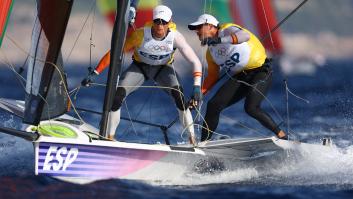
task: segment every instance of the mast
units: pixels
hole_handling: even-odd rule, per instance
[[[105,93],[104,105],[103,106],[103,111],[100,128],[100,135],[105,137],[107,133],[106,131],[107,129],[108,118],[109,114],[112,104],[115,93],[117,81],[119,77],[121,69],[123,58],[123,47],[125,40],[127,29],[128,24],[127,19],[128,14],[127,9],[129,5],[130,0],[117,0],[117,13],[113,29],[111,44],[111,51],[110,64],[108,74],[107,85]]]

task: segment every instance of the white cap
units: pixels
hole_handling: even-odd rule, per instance
[[[216,26],[218,26],[219,22],[214,16],[208,14],[204,14],[200,16],[197,20],[197,21],[192,23],[188,25],[188,28],[191,30],[195,30],[197,26],[204,24],[210,24]]]
[[[159,5],[157,6],[153,9],[153,20],[157,19],[161,19],[167,22],[171,21],[172,13],[171,9],[166,6],[162,5]]]

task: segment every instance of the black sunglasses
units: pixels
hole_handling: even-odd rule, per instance
[[[189,30],[198,30],[202,28],[205,24],[200,24],[202,25],[188,25]]]
[[[153,20],[153,23],[157,25],[167,25],[169,22],[166,21],[161,19],[157,19]]]

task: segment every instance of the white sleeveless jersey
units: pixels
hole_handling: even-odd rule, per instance
[[[149,27],[145,27],[144,30],[144,37],[141,45],[137,50],[139,58],[140,61],[147,64],[154,65],[164,65],[171,61],[173,58],[173,53],[175,52],[173,48],[175,35],[175,32],[171,30],[168,34],[163,40],[159,41],[160,40],[156,40],[152,37],[151,28]]]
[[[251,49],[248,43],[249,42],[242,42],[244,43],[233,45],[235,44],[224,43],[213,46],[209,46],[210,53],[213,59],[216,64],[223,68],[229,69],[231,72],[235,73],[240,71],[246,68],[247,64],[248,64],[251,52]],[[220,30],[218,36],[219,34],[219,38],[224,36],[224,34],[223,30]]]
[[[230,71],[235,73],[240,71],[244,69],[246,67],[250,57],[250,54],[251,50],[247,42],[243,42],[245,43],[237,44],[238,45],[230,44],[219,44],[215,46],[211,46],[209,47],[210,53],[213,59],[216,64],[223,68],[229,69]]]

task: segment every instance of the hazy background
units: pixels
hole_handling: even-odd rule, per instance
[[[151,186],[139,183],[114,180],[93,183],[85,186],[76,186],[56,181],[50,181],[39,176],[34,176],[33,151],[32,143],[0,133],[0,193],[0,198],[19,198],[51,196],[56,197],[66,194],[67,198],[82,198],[87,194],[91,198],[99,196],[130,198],[244,198],[327,198],[348,199],[352,198],[353,183],[353,102],[353,72],[352,68],[353,62],[353,0],[310,0],[281,27],[284,42],[285,52],[289,58],[312,57],[322,56],[327,59],[326,63],[311,75],[291,75],[284,78],[275,66],[273,85],[262,105],[281,127],[303,142],[320,143],[323,137],[330,137],[342,154],[316,153],[303,151],[305,158],[297,159],[289,153],[286,161],[273,159],[250,166],[246,164],[237,170],[213,175],[186,175],[179,181],[171,181],[171,187]],[[89,0],[75,0],[62,49],[68,75],[69,89],[75,88],[87,74],[86,68],[90,65],[95,66],[102,55],[110,48],[111,28],[109,24],[98,12],[92,13],[84,26],[88,14],[95,1]],[[27,56],[35,13],[35,0],[15,0],[12,14],[9,23],[7,33],[0,51],[0,97],[24,100],[24,92],[17,80],[17,76],[8,69],[6,62],[12,63],[16,69],[23,65]],[[174,103],[161,89],[141,89],[130,96],[122,111],[122,116],[165,125],[170,123],[177,115]],[[217,132],[235,138],[274,135],[245,113],[241,102],[222,112]],[[203,11],[204,0],[169,0],[163,2],[172,8],[174,13],[173,20],[178,24],[178,28],[196,51],[203,62],[205,49],[200,47],[199,42],[194,33],[187,30],[187,24],[195,20]],[[134,124],[128,121],[121,121],[117,133],[117,139],[124,141],[148,143],[163,142],[163,135],[158,128]],[[103,87],[93,87],[80,89],[76,100],[75,95],[71,95],[75,105],[101,112],[104,95]],[[175,65],[178,72],[184,72],[182,81],[187,97],[192,95],[192,80],[191,73],[184,73],[192,67],[177,55]],[[275,0],[277,15],[280,20],[296,7],[302,1],[296,0]],[[21,120],[1,111],[0,116],[0,125],[15,128],[21,126]],[[173,143],[187,140],[187,135],[180,135],[181,127],[178,122],[167,132]],[[100,116],[81,113],[86,122],[99,127]],[[287,98],[283,79],[287,80],[290,91],[309,101],[309,104],[291,95]],[[106,72],[95,79],[103,83]],[[93,45],[90,58],[90,37],[91,33]],[[294,67],[299,67],[300,58],[294,62]],[[212,91],[204,99],[204,103],[212,96]],[[208,184],[203,186],[197,186],[200,182]],[[132,59],[127,55],[126,64]],[[301,64],[305,69],[310,65]],[[279,115],[275,114],[274,108],[278,111]],[[8,39],[14,39],[15,44]]]
[[[286,54],[295,57],[303,57],[320,55],[328,59],[351,59],[353,55],[353,28],[352,24],[353,16],[353,1],[349,0],[309,0],[304,6],[287,21],[281,27],[285,50]],[[91,53],[92,64],[95,65],[99,59],[110,47],[111,29],[110,25],[98,11],[97,8],[87,19],[90,9],[95,5],[95,1],[89,0],[75,0],[71,17],[67,29],[62,51],[66,62],[71,64],[80,63],[89,64],[90,56],[90,39],[91,33],[93,46]],[[9,60],[10,63],[22,64],[27,56],[22,50],[28,51],[30,43],[31,32],[34,20],[35,12],[35,0],[16,0],[14,4],[13,9],[1,50],[0,57],[0,61]],[[204,50],[200,50],[199,42],[193,32],[187,31],[187,24],[197,19],[198,16],[203,13],[205,0],[165,0],[161,2],[170,7],[173,11],[173,20],[177,23],[179,31],[183,33],[188,41],[202,58]],[[278,20],[283,18],[299,4],[302,0],[273,0],[277,13]],[[16,42],[18,46],[9,41],[8,37],[13,38]]]

